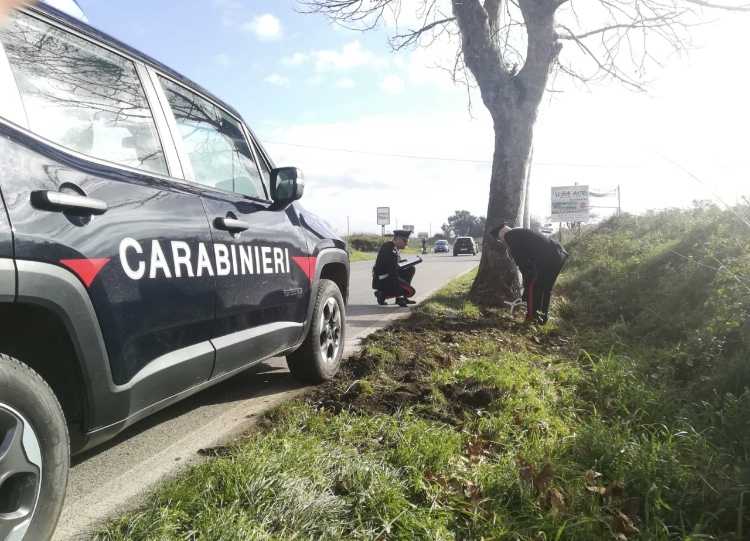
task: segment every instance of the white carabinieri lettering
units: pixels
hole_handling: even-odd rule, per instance
[[[260,275],[281,275],[291,273],[289,249],[276,246],[258,245],[244,245],[216,243],[209,244],[200,242],[192,246],[186,241],[169,241],[151,240],[148,253],[140,242],[132,238],[123,238],[119,245],[119,256],[121,265],[126,276],[132,280],[151,279],[167,279]]]

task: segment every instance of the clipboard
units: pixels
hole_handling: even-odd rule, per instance
[[[402,269],[413,267],[424,261],[420,256],[415,256],[413,257],[406,258],[399,261],[399,268]]]

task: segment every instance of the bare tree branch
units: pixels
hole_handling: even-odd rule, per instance
[[[737,6],[722,4],[718,4],[702,0],[684,0],[685,2],[707,8],[716,9],[725,11],[736,12],[750,12],[750,4],[737,5]]]
[[[394,35],[390,40],[390,42],[395,51],[418,44],[421,37],[439,27],[455,21],[455,17],[447,17],[430,23],[416,30],[410,30],[406,33]]]

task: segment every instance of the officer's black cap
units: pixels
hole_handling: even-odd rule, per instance
[[[409,236],[411,235],[411,231],[409,230],[394,230],[393,232],[393,236],[403,238],[408,240]]]

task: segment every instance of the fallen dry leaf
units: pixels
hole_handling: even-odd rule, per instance
[[[554,476],[554,471],[550,463],[546,463],[540,473],[534,478],[533,483],[535,488],[539,493],[544,492],[547,487],[552,480]]]
[[[615,531],[626,536],[635,534],[639,533],[639,529],[635,525],[632,519],[620,511],[616,510],[614,517],[614,527]]]
[[[602,474],[593,470],[588,470],[584,475],[585,480],[588,485],[593,485],[597,479],[602,477]]]
[[[547,500],[550,508],[555,515],[565,511],[566,507],[565,501],[564,497],[560,491],[555,488],[550,488],[547,493]]]
[[[589,492],[603,496],[607,495],[607,487],[601,486],[588,486],[587,484],[586,488]]]
[[[489,445],[487,441],[475,435],[466,445],[466,453],[470,463],[475,464],[481,462],[484,457],[488,455],[487,449]]]

